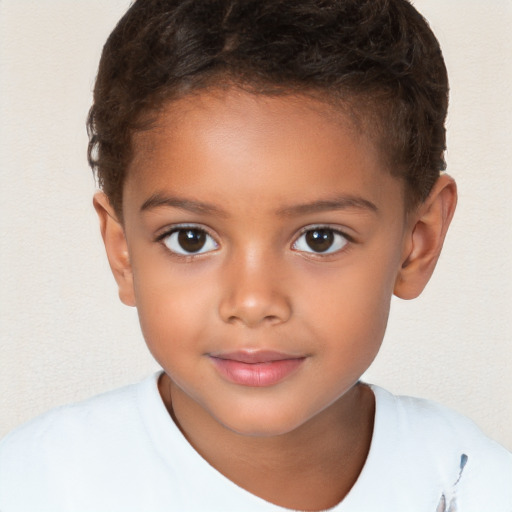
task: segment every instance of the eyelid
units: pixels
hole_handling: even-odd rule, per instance
[[[216,235],[212,231],[210,228],[202,224],[190,223],[181,223],[177,224],[174,224],[158,230],[159,232],[155,237],[155,241],[158,242],[162,240],[166,237],[170,235],[174,232],[184,229],[191,229],[203,231],[213,238],[216,242],[218,244]]]

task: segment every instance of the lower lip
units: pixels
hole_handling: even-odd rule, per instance
[[[274,385],[280,382],[295,372],[304,362],[305,358],[297,358],[287,359],[257,363],[246,363],[234,360],[211,357],[211,359],[222,376],[231,382],[240,385],[254,387],[266,387]]]

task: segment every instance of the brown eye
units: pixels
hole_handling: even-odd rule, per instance
[[[164,243],[171,252],[184,255],[198,254],[208,252],[216,249],[218,245],[208,233],[201,229],[195,228],[181,228],[173,230],[170,234],[163,238]]]
[[[306,230],[296,241],[291,248],[302,252],[322,254],[323,253],[333,253],[342,249],[348,242],[347,238],[342,233],[330,228],[319,227]]]
[[[178,231],[178,242],[181,248],[187,252],[194,253],[200,251],[203,247],[206,241],[206,234],[202,231],[195,229],[189,229],[187,230],[182,230]]]
[[[306,243],[313,251],[318,252],[324,252],[328,250],[332,245],[334,241],[334,235],[332,231],[333,230],[320,229],[314,230],[306,232]]]

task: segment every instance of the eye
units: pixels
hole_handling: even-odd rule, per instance
[[[170,233],[168,233],[162,236],[161,239],[165,245],[171,252],[183,255],[189,255],[200,254],[212,251],[218,248],[218,245],[215,241],[205,230],[199,228],[185,227],[173,229]]]
[[[341,250],[349,241],[345,235],[334,229],[326,227],[316,227],[305,230],[294,243],[292,248],[298,251],[319,254],[330,254]]]

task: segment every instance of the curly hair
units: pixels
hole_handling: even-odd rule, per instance
[[[312,94],[334,104],[348,106],[364,124],[383,155],[389,172],[406,180],[406,204],[416,204],[426,197],[445,165],[445,121],[448,104],[448,77],[439,44],[426,21],[407,0],[136,0],[117,25],[104,46],[94,91],[94,101],[88,116],[89,162],[116,212],[121,216],[123,184],[132,155],[132,139],[136,132],[147,128],[148,120],[163,104],[199,90],[221,84],[244,88],[256,94]]]

